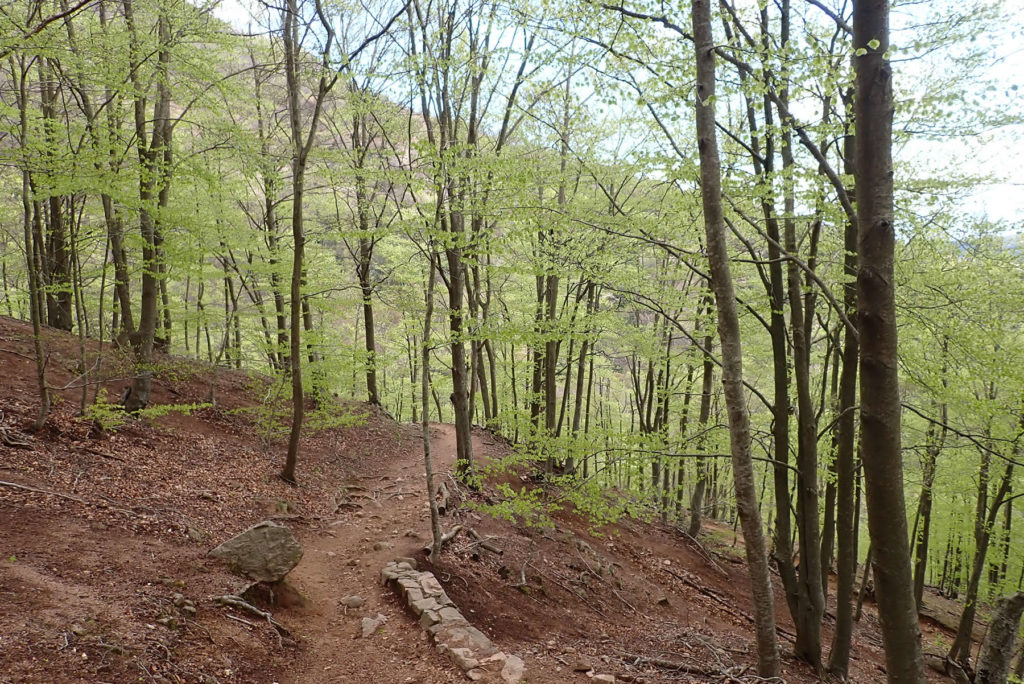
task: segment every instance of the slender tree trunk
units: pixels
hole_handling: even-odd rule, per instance
[[[918,527],[915,537],[916,545],[914,561],[914,591],[915,603],[919,613],[923,610],[923,597],[929,545],[934,482],[937,458],[942,448],[946,432],[945,421],[946,408],[944,404],[940,408],[943,424],[941,428],[930,426],[922,464],[922,481],[917,513]]]
[[[429,419],[430,415],[430,391],[431,387],[430,356],[431,350],[430,339],[434,304],[435,274],[433,248],[432,244],[429,249],[428,267],[429,273],[425,295],[425,310],[423,322],[423,333],[421,349],[421,360],[422,370],[420,403],[422,436],[427,494],[431,524],[432,540],[429,560],[433,564],[439,560],[442,542],[442,532],[434,484],[434,476],[431,452]]]
[[[713,344],[713,338],[709,330],[703,340],[704,348],[708,352],[704,354],[703,361],[701,396],[698,415],[697,430],[700,437],[699,450],[704,451],[707,440],[702,435],[708,429],[711,409],[711,397],[713,385],[714,364],[710,354]],[[690,520],[688,530],[690,536],[696,538],[701,531],[703,516],[704,500],[709,473],[707,460],[702,458],[697,461],[697,475],[690,501]],[[698,314],[698,320],[697,325],[711,325],[701,321],[701,317],[710,313],[712,303],[709,294],[704,297],[702,312]]]
[[[41,326],[42,308],[40,298],[40,272],[35,256],[36,251],[32,225],[33,217],[33,196],[28,155],[29,131],[28,108],[28,69],[23,56],[16,61],[12,56],[10,60],[12,73],[17,77],[17,96],[19,113],[21,150],[25,158],[21,160],[22,166],[22,193],[23,227],[29,295],[30,320],[32,325],[37,387],[40,401],[37,416],[33,424],[33,430],[40,430],[44,426],[50,410],[50,398],[45,376],[46,357],[43,343]]]
[[[837,585],[836,598],[836,619],[828,669],[845,680],[848,675],[850,652],[853,628],[853,606],[856,577],[858,540],[857,508],[856,429],[856,392],[859,349],[857,335],[845,325],[842,352],[842,369],[840,377],[836,447],[836,478]],[[844,270],[847,280],[844,286],[844,310],[851,321],[855,314],[857,295],[855,281],[857,270],[857,226],[847,221],[844,232],[845,259]],[[847,135],[847,153],[852,156],[853,139]]]
[[[123,6],[131,40],[130,59],[133,71],[134,99],[134,118],[139,161],[143,170],[139,179],[140,225],[143,270],[138,338],[135,344],[135,375],[129,392],[123,403],[127,412],[137,412],[147,406],[152,386],[152,374],[151,363],[158,320],[159,277],[161,271],[159,227],[154,212],[154,205],[164,208],[168,199],[170,141],[170,94],[168,76],[169,72],[171,32],[167,15],[162,10],[157,20],[159,41],[158,65],[162,76],[157,82],[157,95],[153,109],[152,136],[147,145],[145,99],[138,70],[140,56],[133,4],[133,0],[123,0]]]
[[[719,335],[721,343],[723,385],[728,409],[736,501],[744,536],[748,566],[751,579],[758,658],[758,674],[763,677],[776,677],[780,667],[778,646],[775,634],[774,602],[752,466],[749,419],[743,382],[742,357],[739,322],[728,256],[721,199],[721,174],[715,125],[715,59],[709,0],[692,0],[692,18],[697,67],[697,94],[696,114],[702,200],[709,262],[718,315]]]
[[[1000,508],[1003,504],[1010,489],[1014,467],[1012,461],[1007,461],[997,492],[986,512],[976,545],[974,560],[965,595],[964,606],[959,623],[957,634],[947,657],[962,665],[965,669],[969,669],[970,663],[973,629],[980,583],[984,569],[986,556],[991,538],[991,534]]]
[[[285,53],[288,109],[292,147],[292,217],[293,257],[290,293],[290,369],[292,396],[292,417],[286,461],[280,477],[287,482],[294,483],[304,411],[304,391],[302,373],[301,320],[302,294],[301,287],[304,264],[304,247],[305,241],[303,215],[305,159],[300,123],[299,82],[299,70],[296,62],[300,49],[297,38],[298,30],[298,16],[296,0],[287,0],[283,13],[282,31]]]

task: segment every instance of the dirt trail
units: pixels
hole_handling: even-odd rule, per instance
[[[347,513],[341,522],[324,531],[310,530],[300,537],[306,552],[301,562],[288,577],[308,603],[279,613],[284,624],[302,624],[300,654],[286,672],[278,672],[274,680],[283,684],[318,684],[356,682],[435,682],[458,681],[463,678],[446,657],[438,655],[422,635],[417,622],[401,607],[391,592],[380,585],[379,572],[386,562],[398,556],[412,556],[429,538],[429,516],[426,502],[421,445],[416,442],[406,442],[403,453],[378,470],[370,466],[368,472],[349,483],[366,489],[360,491],[368,497],[360,510]],[[437,472],[444,473],[455,460],[454,427],[437,423],[432,430],[432,450]],[[375,635],[360,639],[361,618],[383,613],[389,620]],[[345,608],[339,600],[350,595],[361,595],[367,603],[359,609]]]

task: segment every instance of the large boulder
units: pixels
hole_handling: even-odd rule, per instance
[[[255,581],[274,582],[282,580],[299,562],[303,555],[303,550],[288,527],[273,521],[263,521],[249,528],[233,538],[226,541],[211,551],[210,555],[226,561],[233,570]]]

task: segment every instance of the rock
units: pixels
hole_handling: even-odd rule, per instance
[[[440,623],[440,617],[436,611],[430,610],[424,610],[421,614],[419,623],[423,629],[427,629],[439,623]]]
[[[525,665],[522,659],[514,655],[507,655],[505,663],[500,673],[503,684],[517,684],[521,681],[524,674]]]
[[[417,560],[415,558],[407,557],[398,557],[394,561],[400,568],[402,563],[408,565],[411,570],[416,570],[418,566]]]
[[[340,604],[346,608],[360,608],[364,606],[366,602],[364,598],[358,595],[352,595],[341,598]]]
[[[470,670],[479,666],[480,661],[473,657],[473,652],[468,648],[453,648],[448,650],[450,654],[458,667],[464,671]]]
[[[387,542],[380,541],[375,543],[374,543],[372,547],[374,551],[378,551],[390,549],[393,546]]]
[[[573,672],[586,672],[594,669],[593,662],[589,659],[585,657],[579,657],[575,662],[573,666]]]
[[[468,624],[464,617],[457,609],[452,606],[447,606],[440,609],[439,614],[442,622],[457,624]]]
[[[284,578],[299,562],[303,555],[303,550],[288,527],[272,521],[264,521],[251,527],[212,550],[209,554],[227,562],[232,570],[256,581],[269,582],[277,582]]]
[[[386,564],[381,571],[382,584],[390,585],[417,616],[425,637],[432,640],[439,653],[447,653],[471,681],[485,681],[489,684],[517,684],[522,680],[524,668],[523,660],[498,650],[486,635],[471,625],[453,603],[433,573],[416,571],[415,559],[400,558]],[[363,622],[365,629],[375,630],[379,625],[373,625],[367,617]]]
[[[361,632],[363,638],[367,638],[373,635],[382,625],[386,623],[387,619],[385,615],[379,613],[374,617],[363,617],[361,624]]]
[[[431,597],[427,597],[411,601],[409,604],[414,613],[418,616],[428,610],[437,612],[442,608],[435,599]]]
[[[160,617],[155,622],[164,626],[172,630],[177,628],[178,624],[176,619],[172,617]]]
[[[444,591],[437,579],[431,574],[427,573],[421,580],[421,586],[425,596],[437,596],[444,593]]]
[[[605,684],[615,684],[616,680],[615,676],[610,674],[596,674],[592,679],[593,682],[599,682]]]

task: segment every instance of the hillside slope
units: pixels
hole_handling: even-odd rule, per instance
[[[260,379],[223,369],[216,374],[216,406],[129,423],[97,437],[89,422],[75,418],[78,390],[66,390],[43,433],[24,436],[29,448],[0,447],[0,656],[0,682],[218,682],[311,684],[345,682],[462,682],[460,671],[425,641],[414,619],[379,582],[380,567],[396,556],[418,555],[428,533],[419,427],[399,424],[363,405],[345,407],[361,418],[359,426],[326,428],[304,438],[297,489],[277,479],[284,446],[262,438]],[[699,545],[669,527],[628,520],[597,530],[571,511],[556,513],[553,528],[530,528],[481,516],[472,504],[494,499],[493,488],[472,494],[450,482],[456,502],[443,525],[472,527],[488,544],[463,535],[447,546],[435,573],[462,611],[504,650],[525,658],[528,683],[587,681],[587,672],[616,675],[620,681],[756,681],[746,573],[731,529],[714,524]],[[238,591],[244,584],[205,554],[214,544],[267,517],[289,524],[305,548],[303,560],[290,576],[291,589],[262,604],[289,632],[283,636],[257,618],[215,604],[213,597]],[[4,317],[0,322],[0,406],[4,407],[3,426],[21,435],[35,413],[28,326]],[[198,404],[209,400],[213,373],[191,361],[163,359],[155,384],[154,404]],[[880,681],[882,657],[877,622],[869,608],[857,631],[852,681]],[[73,381],[78,340],[47,331],[50,382],[61,386]],[[436,425],[433,448],[442,472],[452,465],[455,438],[451,426]],[[502,456],[508,447],[482,430],[475,435],[476,451],[484,461]],[[371,638],[358,638],[360,618],[381,613],[389,619]],[[787,682],[818,681],[803,665],[787,659],[784,668]],[[791,632],[779,600],[780,636],[785,651]],[[339,600],[353,594],[365,598],[365,606],[347,609]],[[925,624],[926,645],[947,635]],[[113,397],[125,382],[112,378],[105,384]],[[117,361],[108,357],[102,366],[116,377]]]

